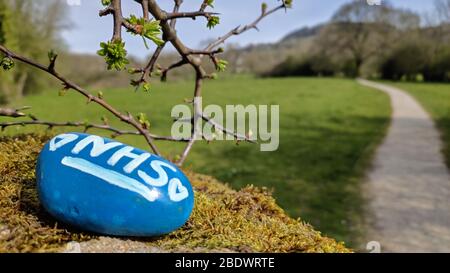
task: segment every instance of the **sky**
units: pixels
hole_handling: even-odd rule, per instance
[[[342,4],[349,2],[349,0],[294,0],[294,7],[286,12],[281,11],[267,18],[259,24],[259,31],[253,30],[230,39],[230,43],[238,44],[242,46],[258,43],[268,43],[278,41],[291,32],[306,26],[312,26],[327,21]],[[197,48],[207,41],[220,36],[239,25],[244,25],[255,19],[260,13],[262,2],[266,2],[270,7],[280,4],[277,0],[215,0],[215,11],[221,14],[221,24],[210,30],[206,28],[206,21],[203,17],[196,20],[184,19],[178,23],[178,34],[188,47]],[[100,42],[111,39],[112,33],[112,16],[100,18],[97,13],[102,7],[99,0],[60,0],[67,2],[72,27],[63,32],[64,39],[72,52],[93,54],[98,50]],[[431,11],[433,6],[433,0],[389,0],[394,6],[409,9],[421,13]],[[132,55],[145,57],[150,54],[152,50],[147,50],[144,45],[142,39],[124,34],[128,52]],[[131,14],[140,14],[140,7],[131,0],[123,0],[124,16]],[[182,11],[193,11],[198,9],[203,0],[184,0]],[[161,6],[167,10],[171,10],[172,0],[160,0]]]

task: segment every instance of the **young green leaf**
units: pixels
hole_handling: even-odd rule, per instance
[[[212,8],[214,8],[214,0],[205,0],[206,5]]]
[[[96,53],[104,58],[108,66],[108,70],[116,69],[118,71],[123,70],[129,62],[127,58],[126,59],[127,53],[125,49],[125,43],[119,40],[111,41],[106,43],[104,42],[101,43],[101,49]]]
[[[151,84],[147,82],[143,84],[143,91],[147,93],[150,92],[151,88]]]
[[[150,128],[150,123],[148,119],[146,114],[144,113],[139,113],[137,117],[138,122],[146,129]]]
[[[220,18],[217,16],[211,16],[208,18],[207,27],[210,29],[214,28],[214,27],[220,23]]]
[[[226,60],[220,59],[217,61],[216,68],[218,72],[222,72],[226,71],[228,63]]]
[[[150,40],[159,46],[165,43],[160,37],[162,32],[161,30],[160,21],[154,20],[147,21],[145,18],[139,18],[132,14],[129,18],[126,19],[128,23],[132,24],[135,28],[132,30],[127,30],[134,35],[139,35]],[[144,41],[148,49],[148,46],[145,40]]]

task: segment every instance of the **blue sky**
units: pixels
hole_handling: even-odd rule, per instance
[[[350,0],[294,0],[294,7],[286,13],[282,11],[264,20],[259,26],[259,32],[253,30],[230,40],[231,43],[236,43],[243,45],[266,42],[276,42],[290,32],[305,26],[311,26],[327,20],[343,4]],[[239,25],[248,23],[259,15],[262,0],[215,0],[215,11],[221,13],[221,24],[212,30],[207,30],[205,19],[200,18],[195,21],[188,19],[184,19],[178,23],[178,32],[183,41],[190,47],[196,48],[207,40],[217,37]],[[101,8],[100,0],[61,0],[69,3],[80,1],[81,5],[69,5],[69,12],[73,25],[71,29],[64,31],[63,35],[71,51],[81,53],[94,53],[98,50],[100,41],[106,41],[111,38],[112,24],[111,16],[99,18],[97,13]],[[390,2],[396,6],[413,10],[422,13],[432,10],[433,0],[391,0]],[[145,48],[141,39],[127,35],[125,39],[129,53],[136,56],[145,56],[152,53]],[[124,10],[125,15],[132,13],[139,14],[139,7],[131,0],[123,0]],[[183,10],[190,11],[198,9],[202,0],[184,0]],[[160,0],[164,9],[171,10],[172,0]],[[264,0],[269,6],[278,5],[278,0]]]

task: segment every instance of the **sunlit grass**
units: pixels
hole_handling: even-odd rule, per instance
[[[194,148],[186,166],[197,172],[212,175],[236,188],[251,184],[273,188],[278,202],[291,216],[300,217],[332,237],[354,244],[362,230],[363,202],[361,195],[361,179],[370,159],[373,149],[383,136],[388,123],[390,110],[388,97],[382,93],[360,86],[352,80],[336,79],[307,79],[299,78],[277,79],[254,79],[247,76],[207,82],[204,93],[204,104],[271,104],[280,104],[280,147],[276,152],[260,153],[258,145],[228,142],[199,143]],[[145,112],[150,119],[152,131],[159,134],[170,134],[171,119],[170,112],[172,107],[190,97],[193,89],[193,82],[177,82],[179,83],[156,84],[150,94],[134,93],[133,89],[102,90],[106,99],[122,111],[127,110],[134,114]],[[63,97],[57,97],[57,90],[40,95],[28,97],[14,105],[33,105],[33,111],[39,118],[62,121],[71,120],[85,120],[99,123],[103,114],[117,127],[126,128],[98,106],[91,104],[87,105],[86,100],[71,92]],[[182,145],[171,143],[160,143],[160,148],[167,155],[173,156],[181,151]],[[121,137],[121,141],[146,148],[145,140],[138,137]],[[5,133],[17,133],[32,129],[20,128],[16,129],[8,128]]]

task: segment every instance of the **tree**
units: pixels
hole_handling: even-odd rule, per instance
[[[331,22],[328,26],[324,27],[320,34],[317,42],[320,46],[320,50],[331,58],[339,58],[339,62],[348,63],[349,58],[353,64],[347,67],[354,67],[354,72],[349,71],[350,76],[357,76],[361,75],[363,65],[367,62],[374,56],[380,56],[388,49],[398,36],[399,32],[419,27],[420,23],[420,17],[409,11],[394,8],[388,3],[384,3],[380,6],[369,6],[366,1],[358,0],[354,1],[344,5],[333,15]]]
[[[263,76],[278,77],[305,76],[332,76],[337,73],[335,65],[332,63],[328,57],[323,55],[317,54],[312,54],[302,58],[296,58],[292,56],[288,56],[284,61],[273,68],[272,71],[262,74]]]
[[[426,81],[435,82],[450,82],[450,48],[448,45],[446,48],[442,48],[438,51],[437,51],[435,55],[427,61],[423,71],[423,76]]]
[[[16,50],[30,57],[35,58],[40,61],[45,60],[45,56],[50,48],[57,49],[61,48],[61,41],[59,35],[60,30],[64,27],[65,7],[61,1],[55,0],[37,0],[33,1],[21,0],[0,0],[0,40],[2,44],[13,50]],[[26,93],[35,92],[48,84],[48,80],[40,73],[25,65],[18,64],[15,70],[8,74],[4,73],[0,73],[0,96],[6,102],[19,98]]]
[[[450,0],[435,0],[435,8],[437,12],[439,20],[442,22],[446,23],[450,23]]]
[[[395,80],[399,80],[403,78],[407,80],[416,80],[418,76],[422,73],[429,58],[429,48],[428,44],[420,41],[414,42],[409,41],[402,44],[393,50],[392,51],[381,66],[381,74],[384,79]]]
[[[131,15],[127,19],[123,16],[121,0],[100,0],[105,8],[99,12],[100,16],[113,16],[113,34],[111,40],[102,43],[98,54],[104,57],[108,69],[121,71],[125,70],[136,77],[131,80],[132,85],[137,89],[149,92],[151,88],[151,82],[155,76],[160,75],[162,81],[167,80],[169,72],[182,66],[190,66],[195,74],[195,86],[192,101],[194,113],[191,119],[186,121],[193,124],[191,137],[184,139],[176,139],[172,137],[164,137],[151,134],[149,121],[145,114],[140,113],[136,117],[127,112],[123,113],[107,102],[102,91],[95,95],[72,81],[65,78],[56,71],[57,54],[50,50],[48,56],[48,64],[43,64],[32,59],[18,54],[4,45],[0,45],[0,50],[3,54],[2,67],[7,70],[12,68],[13,61],[17,61],[39,69],[51,75],[63,84],[62,94],[69,91],[74,91],[87,98],[88,102],[96,103],[112,114],[121,121],[133,127],[135,131],[125,131],[116,129],[108,125],[106,119],[102,125],[89,124],[76,122],[58,123],[42,121],[34,116],[30,116],[32,120],[0,124],[2,128],[15,125],[38,124],[50,126],[84,126],[86,130],[94,127],[111,131],[117,136],[128,134],[143,136],[155,154],[161,155],[154,141],[158,140],[187,142],[186,146],[176,163],[180,166],[185,161],[195,142],[199,140],[198,123],[203,120],[219,131],[231,135],[238,141],[252,141],[250,137],[240,135],[213,121],[210,117],[203,115],[200,102],[202,97],[203,85],[205,80],[217,78],[217,72],[223,72],[227,67],[227,62],[219,57],[224,50],[221,45],[233,36],[238,35],[252,29],[257,29],[258,23],[266,17],[280,10],[284,10],[292,6],[292,0],[281,0],[279,5],[269,9],[267,4],[262,3],[260,15],[251,23],[242,27],[238,26],[200,50],[192,49],[186,46],[176,33],[176,26],[179,20],[186,19],[206,18],[206,28],[212,28],[221,22],[217,13],[206,10],[213,7],[215,0],[204,0],[198,10],[186,12],[180,12],[183,0],[174,0],[173,11],[163,11],[156,0],[134,0],[142,9],[142,16]],[[151,43],[155,44],[156,49],[144,67],[137,68],[129,66],[125,44],[122,39],[123,30],[144,40],[147,46]],[[157,62],[162,52],[169,43],[176,49],[180,59],[168,67],[160,67]],[[0,109],[0,115],[15,117],[26,116],[18,109]],[[203,65],[205,59],[212,63],[216,72],[208,72]]]

